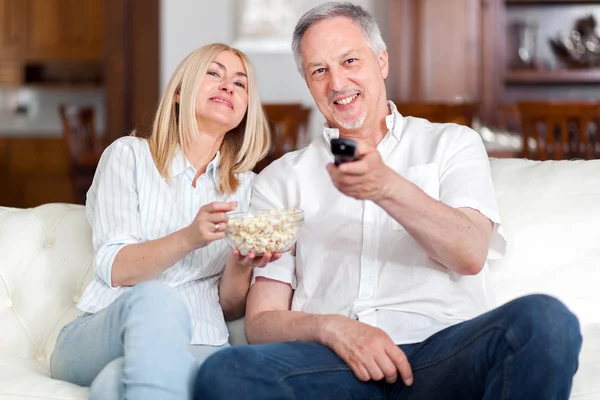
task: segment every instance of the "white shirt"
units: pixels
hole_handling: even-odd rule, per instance
[[[328,140],[339,136],[338,129],[326,128],[323,137],[317,138],[307,148],[287,154],[267,167],[255,180],[251,209],[294,207],[305,210],[305,220],[299,235],[295,257],[287,253],[279,260],[254,271],[254,278],[261,276],[291,284],[294,290],[291,309],[311,313],[332,313],[344,315],[383,329],[398,344],[419,342],[447,327],[474,317],[488,310],[493,305],[487,283],[487,266],[476,276],[460,276],[432,259],[405,230],[399,223],[373,202],[357,200],[344,195],[333,186],[325,166],[333,160]],[[453,124],[434,124],[423,119],[401,116],[390,101],[391,114],[385,119],[389,131],[377,147],[384,162],[395,171],[420,187],[427,194],[451,207],[469,207],[479,211],[496,224],[487,259],[500,257],[505,251],[505,242],[498,230],[500,220],[487,155],[479,135],[469,128]]]
[[[180,149],[171,164],[171,182],[166,181],[159,173],[152,158],[147,140],[131,137],[123,137],[111,144],[104,152],[97,168],[93,183],[87,194],[86,213],[92,228],[94,255],[94,277],[77,304],[82,311],[94,313],[108,306],[129,288],[125,287],[111,287],[112,264],[119,250],[127,245],[161,238],[190,224],[202,206],[213,201],[239,201],[238,211],[246,211],[249,207],[252,181],[255,174],[251,172],[239,174],[240,186],[235,194],[223,196],[216,191],[220,153],[208,165],[206,172],[199,177],[195,188],[191,185],[196,172]],[[228,333],[219,301],[218,286],[221,274],[224,268],[229,250],[224,240],[219,240],[193,252],[159,275],[156,279],[175,289],[187,306],[192,322],[192,344],[222,345],[228,341]]]

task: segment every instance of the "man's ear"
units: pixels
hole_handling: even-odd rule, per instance
[[[380,69],[383,79],[386,79],[388,75],[389,71],[388,54],[387,50],[383,50],[380,54],[378,61],[379,61]]]

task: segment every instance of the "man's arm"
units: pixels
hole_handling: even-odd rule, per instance
[[[303,341],[323,343],[319,330],[322,326],[323,315],[319,315],[290,311],[293,289],[289,284],[257,276],[255,283],[250,288],[247,300],[245,331],[249,343],[265,343],[287,341]]]
[[[247,304],[245,327],[246,337],[250,343],[263,343],[285,341],[304,341],[320,343],[330,348],[347,363],[357,377],[362,381],[386,379],[390,383],[396,382],[398,371],[406,385],[411,385],[413,380],[411,368],[404,354],[382,330],[340,315],[312,314],[290,310],[293,291],[289,284],[257,276],[255,284],[250,289]]]
[[[472,208],[452,208],[426,194],[417,186],[390,170],[389,188],[386,195],[377,202],[389,215],[398,221],[432,258],[448,268],[462,275],[473,275],[479,273],[485,264],[494,224],[485,216]]]
[[[338,167],[331,163],[327,168],[334,184],[341,192],[354,198],[373,201],[383,208],[391,217],[398,221],[425,250],[431,257],[446,267],[462,275],[471,275],[479,273],[485,264],[494,224],[485,216],[470,208],[452,208],[429,196],[417,186],[404,178],[384,164],[379,153],[376,149],[362,150],[363,157],[358,161],[342,164]]]

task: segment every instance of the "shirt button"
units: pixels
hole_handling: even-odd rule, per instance
[[[77,295],[74,295],[72,299],[74,303],[78,303],[80,299],[81,298]]]
[[[37,361],[41,363],[43,363],[45,360],[44,356],[42,355],[44,354],[40,354],[37,358]]]
[[[11,299],[6,299],[5,303],[6,307],[11,308],[13,305],[13,300]]]

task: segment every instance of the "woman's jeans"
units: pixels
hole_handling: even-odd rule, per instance
[[[52,356],[50,365],[52,377],[82,386],[91,386],[90,399],[110,400],[115,399],[190,399],[192,383],[201,362],[220,347],[204,346],[193,346],[190,352],[191,324],[187,309],[175,291],[157,282],[147,282],[134,286],[108,307],[94,314],[84,314],[64,327],[59,336]]]
[[[195,400],[227,399],[231,400],[253,398],[266,400],[301,399],[337,400],[354,399],[382,400],[386,399],[409,400],[494,400],[498,399],[525,400],[568,400],[582,342],[579,325],[576,317],[559,301],[549,296],[534,295],[517,299],[476,318],[445,329],[421,343],[400,346],[411,364],[414,376],[413,386],[406,387],[399,378],[394,385],[381,381],[360,382],[345,363],[329,348],[315,343],[297,342],[274,343],[264,345],[231,347],[211,356],[201,367],[196,382]]]

